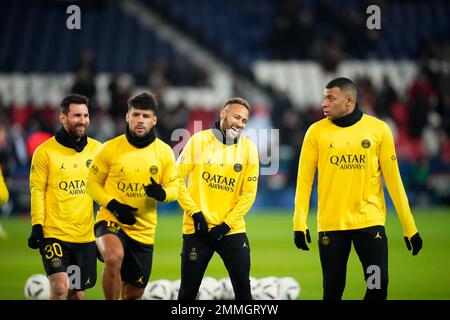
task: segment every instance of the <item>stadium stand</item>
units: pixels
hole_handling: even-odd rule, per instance
[[[429,1],[425,4],[418,1],[377,1],[383,12],[381,30],[368,30],[365,26],[367,1],[350,0],[333,1],[267,0],[226,1],[188,0],[125,0],[81,1],[82,30],[66,29],[67,2],[47,0],[25,1],[0,1],[0,116],[2,125],[6,128],[6,142],[0,146],[2,168],[12,188],[11,196],[16,212],[28,211],[29,200],[23,192],[31,154],[26,150],[43,136],[35,133],[52,133],[55,128],[58,104],[62,96],[72,90],[92,98],[91,116],[97,125],[91,127],[91,134],[104,141],[124,130],[120,120],[126,109],[126,100],[137,88],[149,88],[157,92],[162,106],[159,125],[160,137],[175,146],[170,134],[177,128],[188,128],[192,133],[195,119],[210,125],[223,94],[241,95],[263,110],[248,127],[258,127],[261,123],[280,130],[279,170],[276,175],[262,177],[256,207],[280,206],[292,207],[298,156],[304,133],[309,124],[322,117],[320,103],[323,86],[332,76],[341,75],[354,78],[358,85],[362,109],[387,121],[395,134],[401,169],[413,205],[450,203],[450,71],[449,26],[450,3],[443,1]],[[202,48],[218,57],[232,72],[221,74],[214,73],[208,64],[199,64],[192,55],[178,52],[174,40],[161,38],[156,30],[123,8],[129,4],[137,4],[156,15],[166,24],[195,40]],[[244,82],[263,90],[271,98],[267,101],[253,100]]]

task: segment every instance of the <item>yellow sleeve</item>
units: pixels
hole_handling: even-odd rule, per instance
[[[45,207],[46,191],[48,180],[48,161],[46,153],[40,148],[37,148],[33,155],[31,163],[30,174],[30,182],[31,204],[31,225],[39,224],[43,225],[45,214]]]
[[[9,198],[9,192],[8,190],[2,174],[1,169],[0,170],[0,206],[8,202]]]
[[[167,146],[167,154],[165,158],[166,159],[165,168],[163,175],[162,180],[163,187],[166,193],[166,198],[163,202],[165,203],[177,200],[178,194],[178,180],[177,169],[175,164],[175,160],[173,152],[171,148]]]
[[[255,200],[257,192],[258,181],[259,175],[259,160],[258,151],[256,147],[253,143],[249,142],[248,155],[248,162],[244,174],[242,187],[241,192],[239,199],[236,204],[228,214],[224,221],[231,229],[236,228],[242,223],[242,219],[247,213],[249,211]]]
[[[195,140],[197,136],[195,134],[187,143],[177,160],[178,186],[179,186],[178,197],[178,201],[180,205],[187,214],[191,216],[195,213],[201,211],[190,195],[186,185],[186,180],[193,168],[195,164],[196,159],[195,150]],[[201,143],[198,139],[197,143]]]
[[[410,238],[412,236],[417,232],[417,230],[414,219],[411,213],[406,193],[403,185],[398,166],[394,143],[393,137],[389,128],[386,124],[384,135],[381,142],[380,147],[379,161],[384,180],[388,191],[393,202],[403,228],[404,235]]]
[[[318,161],[318,150],[317,143],[311,128],[306,133],[302,146],[299,160],[296,193],[294,202],[295,208],[293,222],[294,231],[301,231],[305,232],[308,227],[306,222],[309,210],[311,192]]]
[[[113,197],[106,193],[104,189],[104,184],[106,179],[109,172],[110,165],[109,158],[107,154],[107,150],[106,146],[109,144],[104,144],[99,150],[95,156],[89,169],[89,171],[86,186],[86,191],[92,199],[93,199],[101,206],[105,207],[113,198]]]

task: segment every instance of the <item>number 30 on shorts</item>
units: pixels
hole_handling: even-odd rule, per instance
[[[46,259],[52,259],[55,255],[59,257],[62,257],[63,254],[61,246],[59,243],[55,242],[56,243],[46,245],[44,249],[46,253],[45,256]]]

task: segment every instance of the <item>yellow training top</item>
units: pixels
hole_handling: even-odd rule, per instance
[[[35,151],[32,158],[30,173],[31,211],[31,225],[43,224],[44,235],[46,238],[53,237],[68,242],[82,243],[95,241],[93,229],[94,219],[93,200],[86,192],[86,180],[91,162],[101,143],[88,137],[87,143],[82,152],[78,152],[71,148],[63,146],[52,137],[39,146]]]
[[[222,143],[215,136],[211,128],[197,133],[192,136],[181,153],[177,162],[178,174],[181,180],[178,201],[184,210],[183,227],[183,234],[193,234],[194,230],[192,215],[197,212],[202,212],[210,228],[225,222],[231,229],[228,234],[241,233],[246,231],[244,217],[250,209],[256,197],[259,172],[259,158],[256,146],[245,136],[240,137],[236,144],[228,145]],[[187,188],[185,183],[188,179]]]
[[[318,168],[318,231],[349,230],[362,228],[378,225],[385,225],[386,215],[386,208],[381,179],[382,174],[402,225],[405,236],[410,237],[415,234],[417,230],[399,172],[392,134],[386,123],[374,117],[364,114],[360,121],[348,127],[339,127],[326,118],[311,125],[305,136],[300,156],[295,200],[294,231],[305,231],[311,191],[316,168]]]

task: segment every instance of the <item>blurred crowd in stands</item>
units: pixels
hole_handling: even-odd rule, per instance
[[[330,0],[281,0],[275,2],[275,14],[272,32],[270,38],[271,59],[310,59],[321,61],[326,70],[333,70],[341,59],[415,59],[425,50],[436,52],[438,46],[448,45],[448,37],[449,33],[448,24],[445,17],[450,8],[447,2],[439,0],[433,0],[425,3],[421,1],[347,0],[334,1]],[[380,9],[379,14],[380,29],[369,29],[366,24],[370,12],[366,12],[367,7],[375,5]]]
[[[354,79],[358,87],[359,105],[363,112],[379,117],[389,124],[394,134],[401,172],[410,201],[414,205],[450,205],[450,47],[448,41],[424,39],[412,52],[420,71],[414,81],[408,85],[406,92],[398,93],[386,77],[381,88],[376,87],[365,74]],[[212,125],[218,115],[216,110],[188,107],[182,102],[176,105],[166,105],[162,94],[167,87],[203,87],[209,85],[207,66],[194,65],[185,56],[158,57],[144,64],[134,72],[132,86],[120,84],[119,73],[113,72],[109,84],[110,106],[101,106],[96,100],[97,89],[94,80],[97,73],[95,52],[85,51],[73,72],[75,79],[73,87],[67,91],[88,96],[91,102],[90,109],[91,124],[89,134],[103,142],[125,132],[124,116],[127,110],[127,100],[136,88],[148,88],[157,94],[160,104],[157,129],[159,138],[173,146],[179,141],[172,141],[172,132],[178,128],[188,128],[192,133],[194,120],[203,121],[203,129]],[[342,59],[377,58],[389,58],[392,52],[379,50],[381,38],[377,32],[369,32],[364,26],[363,11],[356,11],[351,5],[334,12],[332,1],[318,1],[314,11],[304,7],[299,1],[286,0],[275,3],[276,9],[270,41],[271,57],[278,60],[309,59],[320,61],[325,72],[333,71]],[[249,123],[250,127],[262,127],[279,129],[280,145],[279,170],[277,174],[262,177],[260,183],[260,193],[271,192],[270,206],[292,206],[297,174],[298,158],[304,135],[309,125],[323,117],[320,101],[305,108],[294,105],[284,92],[272,90],[271,101],[266,105],[249,101],[253,106],[253,117]],[[0,95],[0,165],[12,191],[12,197],[19,205],[19,211],[29,205],[29,199],[23,194],[28,188],[29,165],[34,149],[53,134],[58,124],[59,110],[57,105],[35,106],[30,101],[25,105],[4,105]],[[240,85],[236,84],[234,94],[246,97]],[[375,55],[373,48],[379,48]]]
[[[433,57],[427,56],[421,60],[421,71],[402,96],[398,95],[386,77],[381,89],[375,88],[367,76],[355,79],[359,92],[359,106],[365,112],[379,117],[388,122],[394,134],[400,166],[406,188],[414,205],[450,204],[450,81],[449,74],[433,70]],[[31,104],[24,106],[2,106],[0,117],[0,160],[5,176],[11,181],[27,180],[30,160],[35,148],[53,134],[58,123],[58,106],[47,106],[36,108]],[[254,105],[253,118],[248,125],[255,127],[254,121],[262,119],[265,126],[280,130],[280,165],[277,175],[261,177],[261,190],[268,189],[274,191],[295,188],[298,158],[304,134],[309,125],[323,117],[320,106],[321,102],[301,109],[294,105],[283,92],[275,92],[271,105]],[[92,102],[90,106],[91,118],[90,135],[101,141],[105,141],[124,132],[125,126],[124,116],[127,110],[127,100],[134,88],[119,87],[116,76],[112,76],[109,88],[111,105],[105,108],[95,103],[95,84],[76,81],[70,91],[84,94],[90,97]],[[216,110],[197,108],[189,108],[182,102],[174,106],[167,106],[159,94],[160,105],[158,127],[158,134],[161,139],[173,146],[179,142],[171,138],[172,132],[178,128],[187,128],[193,132],[193,120],[202,121],[203,128],[210,126],[218,116]],[[82,64],[76,74],[87,73],[91,78],[94,71],[94,65]],[[164,85],[156,90],[161,93]],[[149,81],[146,87],[152,88]],[[150,70],[149,80],[153,77]],[[138,86],[143,87],[145,82]]]

